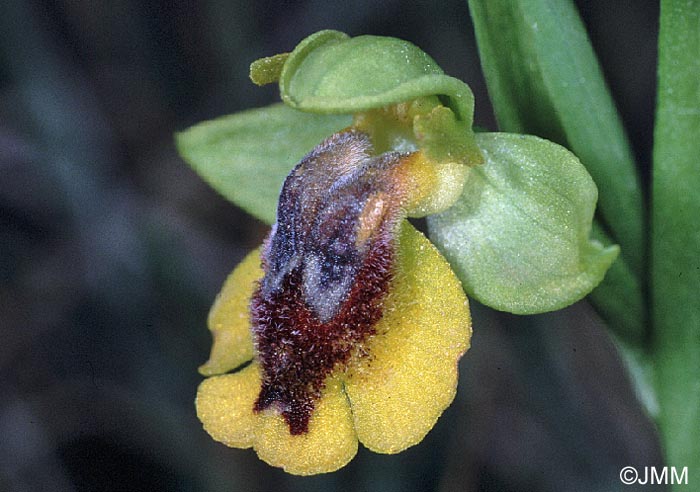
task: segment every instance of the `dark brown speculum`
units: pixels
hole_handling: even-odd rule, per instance
[[[383,302],[390,285],[395,254],[395,235],[401,215],[401,190],[392,172],[403,156],[393,153],[370,157],[371,146],[365,133],[347,131],[333,136],[320,145],[297,165],[285,181],[278,206],[277,221],[263,250],[263,266],[265,274],[251,302],[251,316],[258,361],[262,369],[262,387],[255,404],[256,412],[273,407],[284,417],[292,435],[307,433],[310,417],[331,371],[344,369],[352,358],[366,356],[365,347],[382,315]]]

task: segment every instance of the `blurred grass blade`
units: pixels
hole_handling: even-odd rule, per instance
[[[199,175],[227,199],[268,224],[275,222],[278,195],[285,178],[297,162],[323,140],[351,123],[350,115],[319,115],[301,112],[280,104],[249,110],[198,124],[176,135],[177,150]]]
[[[599,211],[613,238],[622,247],[622,255],[634,274],[640,276],[644,254],[643,239],[643,208],[641,191],[633,157],[620,120],[582,23],[571,1],[531,0],[469,0],[480,56],[490,95],[501,131],[535,134],[561,144],[573,151],[588,169],[599,189]]]
[[[653,318],[655,331],[658,395],[661,409],[660,424],[664,437],[669,464],[678,467],[689,466],[689,477],[700,478],[700,197],[700,0],[663,0],[661,6],[657,107],[654,146],[652,230],[652,280]]]

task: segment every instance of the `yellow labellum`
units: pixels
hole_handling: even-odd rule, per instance
[[[331,472],[345,465],[356,453],[358,440],[371,450],[384,453],[394,453],[420,442],[454,398],[457,379],[457,362],[469,345],[471,324],[467,300],[457,279],[445,260],[424,236],[404,220],[399,234],[395,272],[376,334],[366,344],[365,351],[370,355],[352,361],[347,367],[337,367],[326,380],[321,397],[317,402],[310,420],[308,433],[291,435],[287,424],[274,407],[257,413],[252,409],[261,386],[260,368],[255,361],[236,373],[211,377],[200,385],[196,402],[198,416],[213,438],[229,446],[242,448],[253,447],[261,459],[290,473],[304,475]],[[202,371],[239,366],[247,354],[253,355],[250,327],[241,322],[249,316],[245,300],[249,298],[256,282],[262,275],[259,265],[259,251],[255,251],[241,263],[227,281],[210,317],[211,328],[216,340],[212,355]],[[226,353],[230,340],[241,340],[248,347],[230,346],[235,355]]]

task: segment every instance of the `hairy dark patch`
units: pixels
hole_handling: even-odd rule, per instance
[[[251,302],[251,314],[258,359],[263,371],[262,389],[255,404],[256,412],[274,406],[284,416],[293,435],[307,432],[309,420],[328,375],[339,366],[346,365],[352,356],[362,356],[363,344],[375,331],[374,325],[382,317],[382,304],[390,283],[400,205],[400,199],[392,171],[402,158],[399,154],[390,153],[370,158],[371,146],[367,135],[350,130],[329,138],[303,159],[288,176],[282,189],[278,206],[277,221],[263,250],[264,277]]]
[[[327,376],[336,366],[345,364],[354,356],[362,356],[360,347],[375,331],[374,326],[382,315],[382,304],[390,282],[394,247],[390,238],[382,238],[371,250],[358,274],[347,298],[343,303],[339,312],[328,322],[322,323],[305,302],[301,287],[301,269],[296,269],[286,276],[281,289],[268,297],[260,296],[260,288],[254,295],[252,305],[252,315],[259,361],[263,370],[263,386],[254,407],[257,412],[274,405],[282,414],[289,426],[291,434],[298,435],[307,432],[310,418]]]

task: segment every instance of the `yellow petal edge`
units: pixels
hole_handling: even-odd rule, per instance
[[[283,468],[286,472],[297,475],[310,475],[331,472],[343,467],[356,455],[358,444],[347,399],[342,390],[342,382],[336,377],[329,378],[309,422],[309,431],[301,435],[290,435],[289,428],[283,418],[273,408],[257,414],[252,410],[261,386],[260,369],[256,362],[236,373],[213,377],[206,380],[199,387],[196,402],[197,414],[207,432],[216,440],[229,446],[243,448],[254,447],[259,457],[270,465]]]
[[[199,368],[200,374],[207,376],[225,373],[252,359],[254,354],[251,330],[249,305],[258,281],[262,278],[263,272],[261,267],[260,248],[249,253],[227,278],[209,313],[208,325],[213,337],[213,344],[209,360]]]
[[[290,435],[288,426],[282,417],[273,410],[264,412],[261,416],[261,425],[257,432],[255,448],[260,458],[272,466],[282,467],[286,472],[298,475],[310,475],[331,472],[343,467],[355,456],[358,446],[357,436],[354,429],[350,408],[339,378],[331,376],[327,381],[321,397],[317,402],[309,423],[308,433],[294,436]]]
[[[377,325],[377,335],[369,344],[370,357],[362,361],[349,372],[345,388],[351,404],[355,426],[360,442],[372,451],[383,453],[396,453],[420,442],[455,397],[458,374],[458,360],[468,348],[471,335],[471,322],[467,299],[458,280],[446,261],[428,240],[405,221],[401,229],[396,272],[383,317]]]

